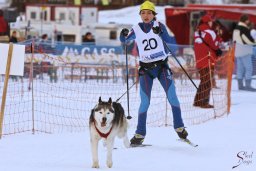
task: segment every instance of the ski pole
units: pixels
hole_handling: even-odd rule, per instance
[[[129,107],[129,77],[128,62],[128,54],[127,45],[125,42],[125,48],[126,62],[126,81],[127,85],[126,83],[127,87],[126,86],[127,90],[127,106],[128,114],[127,119],[131,119],[133,117],[130,116]]]
[[[158,35],[162,41],[164,45],[168,50],[170,53],[174,58],[179,65],[187,76],[192,83],[197,90],[198,88],[187,72],[181,64],[179,60],[178,60],[176,56],[168,46],[167,43],[162,39],[163,38],[159,35],[160,34],[155,31],[160,29],[158,29],[153,27],[154,28],[152,28],[154,33],[157,34],[158,34]]]

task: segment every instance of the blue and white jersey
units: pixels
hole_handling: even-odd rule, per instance
[[[137,44],[139,53],[139,61],[143,62],[144,63],[148,63],[160,60],[164,60],[167,56],[165,52],[165,49],[162,41],[159,35],[155,34],[152,29],[147,33],[144,32],[139,25],[137,25],[133,27],[133,30],[136,36],[135,40]],[[157,26],[158,26],[158,22],[154,21],[154,27]]]

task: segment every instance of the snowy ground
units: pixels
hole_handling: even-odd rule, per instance
[[[255,134],[256,126],[256,116],[253,110],[256,104],[255,93],[237,91],[235,80],[234,82],[232,94],[232,106],[230,116],[210,121],[200,125],[190,126],[187,129],[189,133],[189,138],[200,145],[196,148],[177,141],[177,136],[171,127],[154,127],[148,128],[148,134],[144,142],[154,146],[151,147],[125,149],[120,139],[116,139],[115,145],[118,149],[113,151],[113,160],[114,164],[112,169],[107,168],[106,164],[106,150],[100,142],[99,150],[100,170],[127,171],[155,171],[159,170],[166,171],[186,171],[190,170],[203,171],[227,171],[231,170],[248,171],[256,171],[256,138]],[[89,131],[81,133],[45,134],[37,134],[33,135],[29,133],[7,136],[0,140],[0,171],[82,171],[97,170],[91,168],[91,154],[89,136]],[[129,137],[133,136],[135,128],[130,126],[129,131]],[[241,164],[233,170],[231,167]]]

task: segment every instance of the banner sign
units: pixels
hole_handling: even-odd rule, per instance
[[[81,56],[88,54],[100,55],[111,54],[122,54],[123,52],[123,50],[121,46],[104,46],[86,45],[79,45],[61,44],[57,44],[55,48],[55,54],[60,55],[66,54],[69,53],[73,53],[77,55],[83,55]]]

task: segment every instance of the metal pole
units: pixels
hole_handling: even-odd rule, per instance
[[[167,45],[165,41],[162,40],[164,45],[169,51],[179,65],[187,76],[192,83],[197,90],[198,88],[187,72],[181,64],[177,58],[171,50]],[[160,35],[159,37],[161,38]]]
[[[32,89],[32,95],[31,93],[32,97],[32,132],[34,135],[35,131],[35,122],[34,107],[34,94],[33,79],[34,78],[33,75],[34,75],[33,72],[34,68],[33,67],[34,50],[34,40],[31,44],[31,54],[32,56],[31,61],[32,65],[31,63],[32,68],[31,73],[32,71],[32,83],[31,81]]]
[[[129,107],[129,76],[128,61],[128,57],[127,44],[125,44],[125,48],[126,62],[126,81],[127,85],[126,83],[127,87],[126,86],[127,90],[127,102],[128,114],[127,119],[131,119],[133,117],[130,116]]]
[[[158,34],[158,35],[162,41],[164,45],[168,50],[170,53],[174,58],[179,65],[185,73],[192,83],[197,90],[198,88],[187,72],[183,67],[179,61],[176,56],[172,51],[167,45],[167,44],[162,38],[159,34],[160,33],[155,32],[156,29],[157,31],[157,29],[153,27],[154,28],[152,28],[154,33],[157,34]]]
[[[213,87],[212,81],[213,77],[211,67],[211,61],[210,60],[211,54],[209,51],[208,55],[208,59],[209,71],[210,76],[209,74],[210,78],[210,83],[211,87],[210,85],[211,91],[211,93],[213,102],[213,106],[215,105],[214,102],[213,89],[212,91]],[[214,118],[216,118],[217,117],[215,109],[213,107],[214,112]]]

